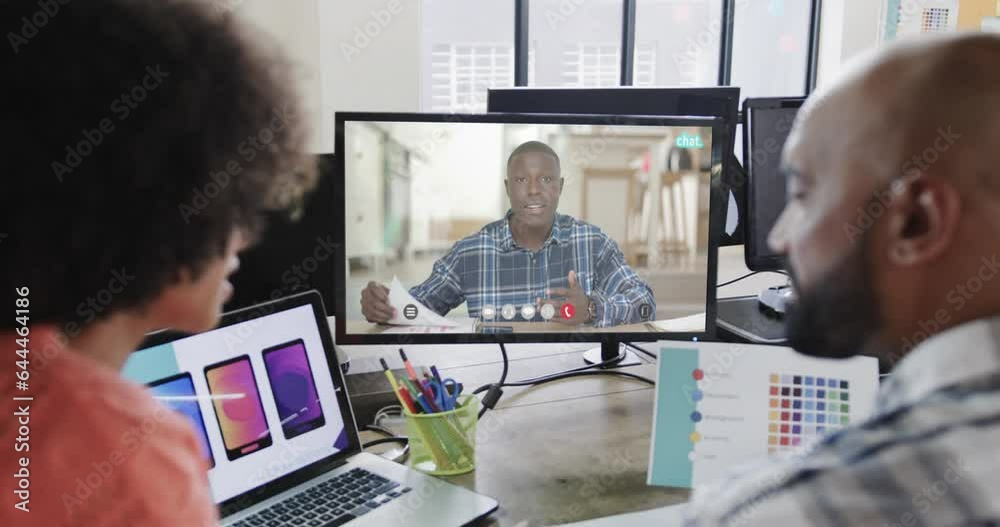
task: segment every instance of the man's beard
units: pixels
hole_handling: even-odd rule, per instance
[[[815,281],[809,290],[797,289],[798,300],[787,309],[786,324],[789,345],[799,352],[810,356],[830,358],[846,358],[862,353],[871,353],[876,350],[865,350],[883,326],[877,299],[871,286],[871,279],[868,267],[868,235],[862,235],[852,251],[820,279]],[[796,282],[794,270],[787,264],[793,282]]]

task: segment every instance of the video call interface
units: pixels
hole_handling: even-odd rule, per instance
[[[641,125],[346,121],[344,128],[347,333],[667,332],[704,332],[708,265],[712,130],[709,126],[649,126]]]
[[[307,305],[134,352],[126,363],[123,375],[136,382],[146,384],[160,403],[184,417],[194,430],[207,466],[210,484],[217,503],[224,501],[346,448],[348,439],[312,307]],[[276,463],[282,467],[280,474],[272,470]]]

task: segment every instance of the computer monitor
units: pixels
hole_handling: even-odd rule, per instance
[[[743,105],[743,162],[748,178],[748,191],[745,254],[746,266],[753,271],[774,271],[783,269],[782,258],[768,247],[767,238],[786,202],[786,180],[780,169],[781,155],[787,138],[798,111],[806,99],[799,98],[747,98]]]
[[[735,138],[735,127],[738,122],[740,87],[677,88],[671,87],[643,88],[637,87],[577,88],[519,87],[515,88],[494,88],[488,90],[487,107],[489,112],[508,113],[547,113],[722,117],[734,127],[729,133],[731,138]],[[714,190],[723,196],[722,221],[723,229],[720,239],[720,246],[739,245],[744,243],[744,212],[746,208],[745,177],[737,159],[730,154],[723,159],[723,174]],[[734,145],[730,144],[724,151],[732,154]]]
[[[719,177],[730,123],[721,118],[635,117],[585,115],[337,113],[335,126],[338,183],[333,206],[339,217],[335,307],[337,344],[583,341],[601,342],[602,358],[619,355],[618,342],[708,338],[714,335],[716,262],[719,198],[709,187]]]

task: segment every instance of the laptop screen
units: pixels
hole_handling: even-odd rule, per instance
[[[221,503],[348,448],[349,438],[341,412],[334,383],[312,305],[306,304],[133,352],[122,371],[129,380],[149,385],[154,397],[186,418],[198,436],[202,453],[209,468],[208,475],[215,502]]]

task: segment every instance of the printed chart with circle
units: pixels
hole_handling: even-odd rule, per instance
[[[695,487],[722,477],[736,465],[805,448],[835,430],[861,421],[872,413],[878,384],[878,361],[868,356],[839,361],[811,358],[782,347],[716,343],[691,343],[662,348],[659,356],[648,484],[678,487]]]

